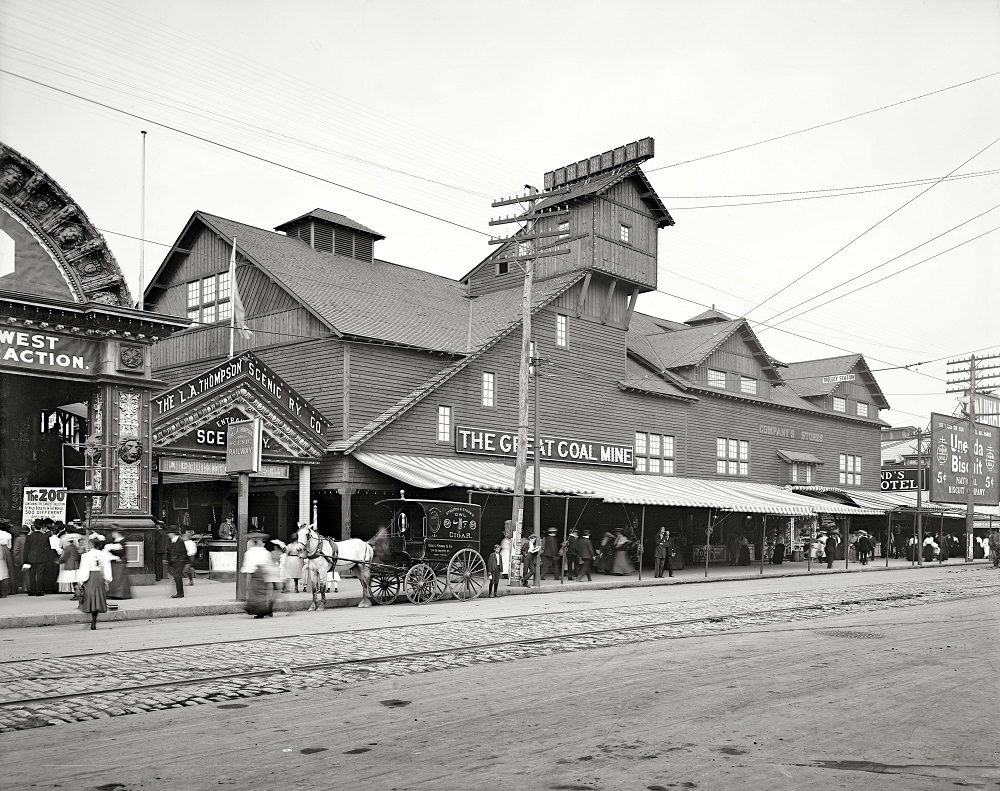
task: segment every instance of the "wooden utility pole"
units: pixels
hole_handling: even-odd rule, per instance
[[[535,219],[569,214],[567,209],[540,213],[534,210],[539,197],[537,188],[526,185],[528,191],[526,195],[499,200],[493,203],[493,207],[515,204],[526,204],[527,208],[522,214],[490,221],[490,226],[514,222],[523,223],[522,231],[511,237],[491,239],[490,244],[514,244],[516,255],[499,257],[495,261],[524,265],[524,278],[522,298],[522,334],[518,378],[518,426],[516,452],[514,490],[512,508],[511,566],[508,584],[513,584],[515,577],[524,576],[520,568],[515,576],[514,560],[520,548],[523,525],[523,510],[527,460],[530,385],[532,297],[535,261],[539,258],[570,253],[568,249],[553,249],[537,250],[535,242],[541,238],[565,235],[560,231],[535,232]],[[540,537],[539,515],[540,507],[539,476],[536,472],[535,490],[534,494],[536,499],[534,533],[537,541]],[[542,194],[541,199],[569,193],[568,188]],[[539,571],[536,563],[535,584],[540,586]],[[536,459],[540,450],[535,447]],[[536,405],[536,435],[537,431],[537,409]]]

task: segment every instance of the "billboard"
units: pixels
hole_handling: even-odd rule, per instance
[[[931,413],[931,465],[930,498],[933,502],[964,504],[968,502],[969,486],[973,494],[973,503],[977,505],[1000,505],[1000,488],[998,484],[997,465],[1000,454],[1000,429],[983,423],[974,423],[971,433],[967,418]]]

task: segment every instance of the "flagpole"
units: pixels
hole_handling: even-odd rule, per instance
[[[234,341],[236,321],[236,307],[234,298],[236,286],[236,237],[234,234],[232,245],[232,249],[230,265],[230,293],[231,311],[229,342],[229,359],[234,358]]]

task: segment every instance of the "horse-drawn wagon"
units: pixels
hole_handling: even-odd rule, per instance
[[[326,575],[339,565],[355,568],[364,592],[361,604],[394,604],[401,590],[412,603],[420,604],[439,599],[447,592],[459,600],[476,599],[487,585],[486,564],[480,552],[481,506],[468,503],[400,497],[381,501],[375,504],[385,510],[384,524],[369,542],[356,539],[337,542],[320,536],[313,526],[303,526],[298,533],[313,594],[313,609],[325,606]],[[322,603],[317,602],[317,592],[322,596]]]

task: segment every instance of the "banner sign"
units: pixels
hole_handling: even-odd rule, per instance
[[[586,440],[542,436],[540,442],[541,458],[556,461],[577,462],[629,468],[634,468],[634,451],[631,445],[608,444]],[[517,433],[502,432],[468,427],[456,427],[455,441],[456,452],[505,457],[515,456],[517,452]],[[534,457],[534,439],[529,436],[527,452],[529,459]]]
[[[63,487],[24,487],[23,491],[22,512],[22,524],[30,524],[36,519],[50,518],[54,521],[66,521],[67,496],[67,489]]]
[[[158,464],[159,471],[165,473],[175,473],[221,477],[227,477],[226,462],[221,460],[210,460],[176,457],[160,456]],[[289,466],[285,464],[279,464],[261,463],[260,473],[254,473],[249,477],[289,479]]]
[[[974,399],[976,421],[990,425],[1000,427],[1000,398],[991,395],[981,394],[975,394]]]
[[[250,384],[254,393],[262,396],[271,406],[307,430],[315,440],[325,444],[327,425],[326,419],[279,377],[251,353],[244,353],[238,357],[227,360],[206,372],[166,391],[153,399],[153,414],[155,422],[161,422],[167,417],[181,410],[189,410],[194,402],[213,395],[232,386],[237,382],[246,382]]]
[[[37,374],[58,374],[91,377],[98,368],[101,352],[101,342],[73,336],[68,336],[45,332],[33,332],[6,328],[0,330],[0,369],[14,369]]]
[[[1000,453],[1000,429],[981,423],[975,423],[970,438],[968,420],[964,418],[931,413],[931,469],[930,498],[933,502],[964,504],[968,502],[968,486],[972,487],[973,503],[979,505],[1000,505],[1000,485],[997,474],[997,464]]]
[[[261,465],[262,443],[262,422],[259,418],[231,423],[227,425],[226,473],[242,472],[253,473],[260,473]]]
[[[915,468],[907,468],[905,469],[881,469],[880,490],[884,492],[928,490],[926,471]]]

